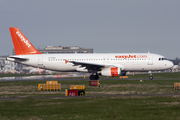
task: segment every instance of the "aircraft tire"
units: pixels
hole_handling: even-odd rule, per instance
[[[90,80],[94,80],[95,76],[94,75],[90,75],[90,78],[89,76]]]
[[[95,75],[95,80],[98,80],[99,78],[99,76],[97,75]]]
[[[153,76],[149,76],[149,79],[152,80],[153,78]]]

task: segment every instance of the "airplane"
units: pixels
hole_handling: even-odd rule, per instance
[[[149,52],[147,53],[87,53],[83,53],[55,54],[43,54],[36,49],[31,43],[17,27],[9,27],[16,55],[10,56],[9,55],[6,59],[9,61],[18,63],[35,67],[43,69],[52,70],[62,72],[86,72],[91,73],[90,77],[90,80],[98,80],[100,75],[101,76],[107,76],[111,77],[120,76],[126,75],[126,72],[131,71],[135,72],[136,71],[157,71],[162,70],[169,69],[173,67],[173,63],[165,58],[164,56],[157,54],[153,54]],[[150,80],[153,79],[152,73],[149,77]]]

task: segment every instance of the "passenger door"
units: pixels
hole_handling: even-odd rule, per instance
[[[148,55],[148,65],[153,65],[153,55]]]

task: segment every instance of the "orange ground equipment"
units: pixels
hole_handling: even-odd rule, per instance
[[[71,84],[70,89],[85,89],[85,85],[72,85]]]
[[[128,76],[121,76],[118,78],[128,78]]]
[[[180,90],[180,83],[174,83],[174,89],[176,90]]]
[[[38,84],[38,91],[41,91],[39,90],[44,91],[57,91],[61,90],[61,85],[62,84],[58,83],[58,81],[46,81],[46,84]]]

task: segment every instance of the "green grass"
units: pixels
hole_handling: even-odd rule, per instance
[[[116,119],[127,120],[157,120],[162,119],[167,120],[180,119],[179,111],[180,111],[180,90],[174,90],[173,86],[175,82],[180,82],[180,73],[159,73],[157,74],[152,74],[156,77],[161,79],[159,80],[144,80],[143,79],[149,75],[142,75],[128,76],[131,78],[141,78],[143,81],[141,82],[138,80],[114,80],[110,78],[107,80],[100,80],[102,87],[97,87],[89,86],[89,81],[81,79],[82,80],[61,80],[57,81],[62,85],[62,91],[37,91],[37,85],[45,83],[45,81],[10,81],[0,82],[0,98],[26,97],[25,98],[16,100],[0,100],[0,119],[7,120],[15,119],[22,120],[57,120],[61,119],[68,120],[66,119],[81,120],[112,120]],[[81,84],[85,85],[86,89],[86,96],[94,96],[92,97],[76,97],[55,98],[57,99],[49,98],[40,98],[46,96],[64,96],[66,88],[67,89],[73,84]],[[165,96],[149,96],[146,94],[170,94],[173,93],[179,93],[179,95]],[[125,96],[123,97],[114,95],[144,95],[142,96]],[[98,97],[98,95],[108,95],[104,97]],[[178,78],[172,81],[170,78]],[[169,80],[166,79],[169,78]]]
[[[1,101],[0,108],[0,117],[3,119],[42,119],[47,120],[51,119],[56,120],[63,119],[68,120],[66,119],[81,120],[111,120],[115,119],[130,120],[128,119],[135,120],[151,120],[158,119],[156,120],[162,119],[167,120],[180,119],[179,112],[180,108],[180,104],[179,97],[123,97],[125,98],[117,97],[104,97],[102,98],[78,98],[56,99],[27,99],[15,100]]]

